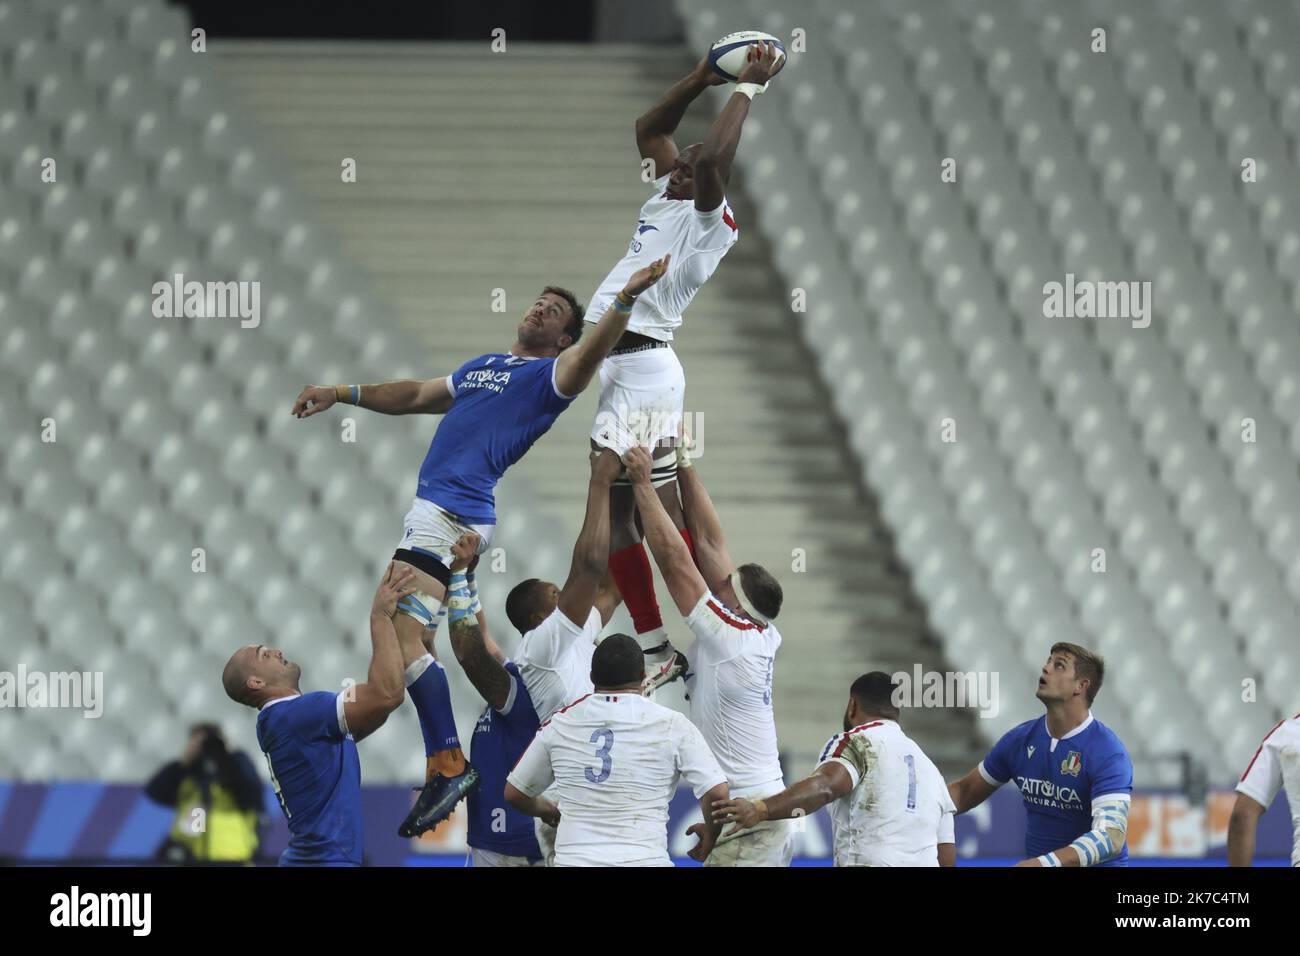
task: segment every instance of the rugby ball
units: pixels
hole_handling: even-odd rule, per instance
[[[747,51],[752,44],[757,43],[773,42],[778,50],[776,62],[778,69],[785,59],[785,50],[781,41],[773,35],[759,31],[741,31],[726,35],[712,45],[708,55],[708,63],[713,72],[730,81],[736,82],[745,68]]]

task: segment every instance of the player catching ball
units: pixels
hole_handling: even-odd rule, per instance
[[[680,150],[672,138],[688,107],[707,87],[727,82],[709,68],[707,57],[635,122],[637,148],[653,174],[652,195],[642,206],[628,250],[592,294],[592,312],[606,308],[633,273],[660,257],[671,255],[674,263],[665,278],[636,301],[624,333],[600,368],[601,394],[591,437],[593,446],[613,449],[620,457],[635,445],[649,447],[654,455],[653,484],[678,531],[692,548],[677,498],[674,445],[680,434],[685,384],[684,371],[670,344],[686,310],[738,237],[737,224],[724,195],[741,132],[753,100],[784,63],[774,44],[752,46],[734,92],[702,141]],[[652,573],[637,523],[632,490],[624,479],[612,489],[610,567],[650,665],[664,667],[662,676],[652,674],[652,683],[669,680],[684,672],[684,661],[676,657],[667,639],[655,594]]]

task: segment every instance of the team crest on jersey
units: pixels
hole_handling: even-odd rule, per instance
[[[1061,762],[1061,773],[1078,777],[1081,770],[1081,756],[1079,752],[1075,751],[1070,751],[1066,757]]]

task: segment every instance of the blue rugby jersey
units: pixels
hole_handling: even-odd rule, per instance
[[[289,844],[279,860],[281,866],[327,865],[338,866],[361,866],[363,854],[363,830],[359,759],[354,739],[340,727],[341,694],[321,691],[273,700],[263,705],[257,717],[256,730],[259,745],[267,759],[273,783],[291,833]]]
[[[486,354],[466,362],[450,376],[455,400],[435,433],[419,474],[417,496],[430,501],[467,524],[495,524],[494,487],[505,471],[521,457],[575,399],[561,395],[554,381],[556,358],[525,358],[502,353]]]
[[[1132,763],[1123,744],[1114,733],[1090,714],[1084,723],[1061,739],[1052,739],[1044,716],[1020,724],[1002,736],[979,766],[980,773],[990,785],[998,786],[1012,780],[1021,792],[1027,814],[1025,845],[1027,857],[1035,857],[1063,848],[1092,828],[1092,803],[1099,798],[1118,795],[1127,798],[1132,794]],[[1128,857],[1127,844],[1116,857],[1098,866],[1127,866]]]
[[[518,812],[504,800],[504,787],[508,775],[534,738],[540,724],[527,688],[514,661],[506,661],[505,668],[512,679],[512,687],[504,707],[499,712],[488,706],[478,721],[471,741],[470,760],[480,774],[480,785],[468,798],[468,843],[471,847],[508,855],[540,859],[541,853],[535,834],[533,818]]]

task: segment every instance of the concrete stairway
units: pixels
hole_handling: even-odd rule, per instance
[[[632,135],[634,118],[691,65],[676,50],[623,46],[516,45],[497,55],[484,45],[225,42],[213,45],[224,75],[236,90],[352,259],[369,270],[407,328],[427,344],[427,375],[445,374],[470,356],[509,347],[520,315],[545,283],[567,286],[584,302],[625,248],[646,192]],[[735,180],[729,193],[742,237],[693,305],[675,344],[687,373],[687,405],[705,446],[698,465],[721,511],[736,560],[766,564],[783,581],[787,597],[780,623],[786,642],[775,683],[782,746],[800,762],[837,728],[850,679],[868,669],[946,668],[870,496],[855,478],[837,423],[791,322],[788,291],[777,283],[743,183]],[[595,404],[594,387],[554,427],[502,483],[527,482],[536,498],[577,535],[585,491],[585,447]],[[917,710],[904,718],[943,769],[965,770],[976,754],[971,718],[949,712]],[[677,138],[680,146],[701,139],[715,104],[705,98],[694,106]],[[346,156],[357,161],[357,182],[342,183],[339,166]],[[681,628],[660,585],[670,630]],[[491,311],[496,289],[505,290],[505,312]],[[791,570],[797,554],[804,555],[806,572]]]

